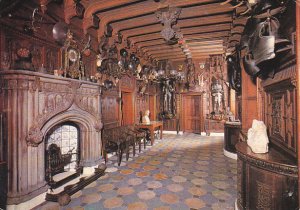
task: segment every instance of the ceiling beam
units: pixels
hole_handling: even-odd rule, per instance
[[[176,26],[180,27],[181,29],[190,27],[203,26],[213,25],[214,24],[231,23],[232,19],[233,18],[229,15],[213,15],[209,16],[198,18],[179,20]],[[147,26],[143,26],[131,29],[127,29],[123,31],[122,30],[122,34],[125,39],[128,37],[137,36],[141,34],[150,33],[160,32],[163,28],[162,24],[158,23],[156,24],[149,25]],[[158,22],[157,19],[156,22]]]
[[[182,29],[181,32],[185,38],[186,35],[198,34],[205,33],[209,33],[219,32],[218,30],[222,29],[224,30],[228,30],[229,33],[230,28],[230,24],[215,24],[217,25],[205,26],[201,27],[197,27]],[[134,43],[141,42],[141,41],[157,39],[162,38],[162,36],[159,31],[155,33],[147,34],[137,36],[129,37],[128,38]]]
[[[203,18],[206,16],[228,13],[232,12],[233,9],[228,6],[221,6],[221,8],[219,3],[212,3],[212,4],[196,6],[192,5],[189,6],[191,7],[186,7],[182,8],[180,16],[178,19],[178,24],[185,19],[191,18]],[[132,28],[145,26],[148,25],[158,22],[157,18],[152,14],[147,14],[142,16],[130,18],[130,19],[115,21],[111,24],[114,29],[116,32],[121,31]]]
[[[158,4],[153,1],[143,1],[143,2],[128,6],[112,10],[111,10],[97,14],[100,19],[98,34],[98,38],[102,37],[104,33],[106,25],[109,23],[116,21],[133,17],[136,17],[145,14],[153,13],[157,11],[159,9]],[[233,10],[230,6],[226,5],[221,5],[214,0],[191,0],[187,1],[179,0],[173,0],[171,6],[176,7],[182,7],[182,6],[186,7],[190,5],[200,4],[204,4],[198,7],[202,7],[196,10],[191,10],[194,11],[194,16],[201,14],[205,14],[208,10],[208,9],[212,7],[217,10],[220,10],[221,8],[225,8],[229,11],[228,12]],[[167,4],[163,6],[165,7],[170,6]],[[97,12],[97,8],[95,8],[95,13]],[[183,16],[185,11],[182,11]],[[210,3],[214,3],[215,4],[210,4]]]

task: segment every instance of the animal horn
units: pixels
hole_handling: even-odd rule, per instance
[[[224,2],[220,3],[221,5],[225,5],[232,1],[233,0],[227,0]]]
[[[230,8],[234,9],[242,5],[243,4],[245,3],[242,1],[240,3]]]

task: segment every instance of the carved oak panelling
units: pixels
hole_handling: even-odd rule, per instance
[[[141,114],[143,115],[146,110],[149,110],[149,95],[141,95],[143,96],[137,95],[136,98],[136,118],[135,122],[139,122],[140,120]],[[151,112],[150,115],[152,114]]]
[[[9,57],[10,65],[9,63],[10,69],[21,69],[35,71],[46,71],[52,74],[54,69],[58,69],[60,66],[59,58],[60,54],[59,46],[54,44],[50,42],[46,42],[38,38],[25,35],[17,31],[8,28],[4,28],[7,29],[4,34],[4,51],[8,53]]]
[[[112,89],[114,90],[104,91],[102,98],[102,118],[104,127],[107,128],[115,127],[119,125],[119,112],[120,108],[119,103],[119,94],[117,90],[116,89]]]
[[[121,91],[128,92],[134,92],[136,84],[136,81],[134,77],[130,77],[126,75],[121,78],[119,86],[120,86]]]
[[[271,210],[272,196],[272,188],[270,186],[259,181],[256,181],[257,193],[257,200],[256,209],[267,210]]]
[[[273,79],[269,79],[263,82],[262,83],[263,90],[262,99],[264,103],[263,111],[263,115],[264,121],[267,126],[271,142],[275,144],[291,155],[296,157],[297,147],[297,140],[296,115],[297,117],[296,108],[296,92],[295,79],[296,73],[295,66],[292,66],[276,74]]]
[[[54,48],[49,48],[45,50],[45,65],[44,65],[48,73],[53,74],[55,73],[53,73],[55,69],[58,69],[62,66],[59,66],[59,52]]]

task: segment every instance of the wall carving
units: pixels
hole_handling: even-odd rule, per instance
[[[267,185],[259,181],[256,181],[258,195],[257,193],[257,204],[256,208],[258,209],[265,210],[271,210],[272,196],[272,188]]]
[[[119,110],[120,108],[118,99],[119,97],[119,93],[117,89],[111,89],[103,92],[102,99],[102,118],[104,127],[107,128],[115,127],[119,125]]]
[[[291,167],[287,165],[281,164],[272,163],[263,161],[258,159],[252,158],[249,156],[245,155],[238,151],[237,153],[239,159],[245,161],[249,164],[259,168],[273,172],[284,175],[294,176],[297,177],[298,175],[298,169],[295,165],[295,167]]]
[[[128,92],[133,92],[135,89],[136,83],[134,78],[132,77],[130,77],[126,75],[127,76],[123,76],[120,80],[120,84],[119,84],[121,91]]]
[[[34,123],[30,126],[26,139],[28,145],[35,146],[42,142],[43,138],[43,134],[41,133],[41,129],[47,121],[56,115],[67,110],[74,104],[79,108],[95,117],[96,123],[95,127],[99,130],[101,126],[101,119],[99,107],[95,107],[96,102],[100,94],[100,87],[93,89],[82,87],[82,83],[78,81],[69,81],[63,84],[56,83],[56,81],[41,81],[41,77],[34,77],[34,80],[24,80],[20,78],[16,79],[8,80],[2,80],[3,89],[10,90],[18,89],[21,90],[30,90],[32,92],[38,91],[38,102],[39,106],[38,108],[39,112],[37,116],[33,120]]]
[[[12,31],[9,27],[3,26],[5,29],[5,34],[4,38],[5,42],[3,51],[7,53],[9,62],[9,69],[19,69],[35,71],[40,71],[38,72],[46,71],[49,73],[53,73],[53,70],[59,68],[59,46],[55,46],[50,42],[45,42],[38,38],[29,36],[21,33],[17,31]]]
[[[296,74],[296,70],[295,66],[291,66],[277,73],[273,79],[268,79],[262,82],[261,85],[263,88],[262,94],[263,114],[263,118],[268,130],[271,142],[278,146],[280,148],[294,157],[296,157],[297,147],[296,139],[297,135],[296,124],[296,86],[295,82]]]

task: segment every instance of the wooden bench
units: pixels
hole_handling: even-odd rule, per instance
[[[146,137],[147,133],[147,131],[136,127],[137,126],[131,125],[126,125],[128,126],[123,126],[124,128],[124,132],[131,136],[131,142],[134,142],[134,144],[138,144],[139,146],[139,152],[141,152],[141,144],[143,140],[144,146],[144,150],[146,147],[147,141]],[[135,156],[135,145],[133,151]]]
[[[139,153],[141,150],[141,141],[144,140],[144,148],[146,144],[145,135],[145,133],[135,128],[134,126],[129,125],[127,126],[118,126],[113,128],[105,129],[104,127],[102,134],[102,153],[105,160],[105,164],[107,161],[107,154],[110,153],[115,152],[117,153],[118,161],[118,165],[122,164],[121,163],[123,153],[126,151],[126,160],[128,160],[129,156],[129,147],[132,146],[133,148],[133,154],[135,157],[135,146],[138,142],[139,146]]]

